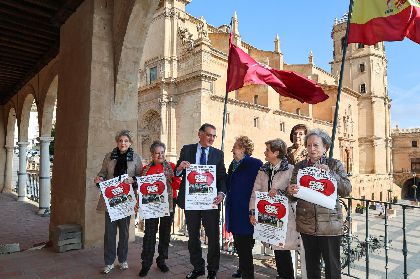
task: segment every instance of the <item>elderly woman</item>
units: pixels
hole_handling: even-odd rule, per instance
[[[249,202],[256,177],[259,169],[263,165],[262,161],[251,157],[254,147],[253,143],[247,136],[241,136],[236,139],[232,149],[233,160],[228,168],[226,204],[226,223],[227,231],[233,233],[234,243],[239,259],[239,269],[231,276],[235,278],[254,278],[254,272],[252,251],[254,243],[253,234],[253,227],[249,221]]]
[[[280,139],[275,139],[266,142],[265,158],[267,162],[260,169],[255,181],[251,198],[249,203],[250,215],[250,222],[254,225],[256,224],[255,211],[255,191],[268,192],[271,197],[280,194],[285,195],[293,170],[293,166],[289,164],[286,155],[286,143]],[[295,278],[293,264],[290,250],[295,250],[300,248],[300,237],[296,230],[294,207],[292,200],[289,200],[288,213],[288,221],[285,244],[282,246],[273,246],[277,270],[278,274],[277,278],[287,279],[291,279]]]
[[[115,137],[117,147],[105,155],[101,169],[94,181],[97,183],[117,177],[126,174],[130,177],[127,182],[131,183],[135,181],[135,176],[139,174],[140,169],[142,168],[141,159],[139,155],[135,153],[131,147],[132,143],[132,137],[130,131],[126,130],[122,130],[117,133]],[[114,263],[117,253],[120,269],[123,270],[128,269],[127,259],[130,218],[130,216],[122,219],[111,222],[110,217],[106,209],[105,202],[101,194],[98,204],[97,210],[105,213],[104,255],[105,266],[101,272],[105,274],[109,273],[114,267]],[[117,227],[119,231],[118,249],[116,249],[116,241]]]
[[[163,272],[168,272],[169,269],[165,262],[168,257],[168,250],[170,239],[170,231],[174,213],[174,203],[173,198],[176,197],[176,192],[179,188],[181,180],[179,177],[174,176],[175,163],[166,161],[165,156],[165,152],[166,148],[165,144],[160,141],[154,141],[150,148],[152,162],[142,168],[141,176],[163,173],[165,174],[167,181],[167,188],[166,188],[168,195],[170,216],[166,216],[158,218],[146,219],[145,222],[145,233],[143,239],[143,249],[141,255],[142,263],[142,267],[139,273],[139,277],[145,277],[148,273],[152,264],[155,251],[156,235],[159,225],[159,238],[158,251],[159,255],[156,259],[157,267]]]
[[[297,229],[301,234],[305,250],[306,268],[308,278],[321,278],[321,273],[320,258],[322,257],[325,263],[325,278],[330,279],[334,279],[341,278],[340,253],[340,247],[341,237],[343,233],[342,229],[343,221],[341,206],[337,197],[335,209],[331,210],[300,199],[297,203],[296,222]],[[305,143],[308,153],[308,158],[296,164],[288,191],[290,195],[297,193],[300,186],[296,184],[298,170],[308,167],[316,167],[328,171],[334,176],[337,181],[338,195],[342,197],[348,196],[351,191],[351,185],[346,172],[341,162],[335,159],[328,159],[325,155],[331,144],[331,139],[326,132],[318,129],[314,129],[305,136]]]
[[[287,158],[290,164],[294,165],[299,162],[307,158],[307,151],[304,142],[305,135],[307,134],[307,127],[303,124],[296,124],[292,129],[290,135],[290,141],[292,142],[292,146],[288,147],[287,150]]]

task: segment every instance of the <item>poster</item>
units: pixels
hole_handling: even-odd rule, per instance
[[[267,243],[278,246],[283,246],[286,240],[288,217],[288,198],[285,196],[280,194],[273,197],[269,196],[268,192],[262,192],[256,191],[255,212],[255,217],[257,222],[254,228],[254,239],[260,240]]]
[[[330,172],[325,170],[314,167],[307,167],[298,171],[297,180],[297,184],[300,185],[298,192],[294,196],[309,202],[325,207],[329,209],[334,209],[336,205],[337,195],[337,183],[336,179],[332,176]]]
[[[170,215],[169,208],[168,195],[166,182],[167,180],[163,172],[159,174],[156,174],[138,177],[137,178],[139,189],[139,214],[141,219],[145,219],[158,218]]]
[[[122,182],[129,176],[125,173],[124,175],[108,180],[99,183],[100,188],[111,220],[112,221],[118,220],[134,214],[134,208],[136,204],[136,200],[132,185]]]
[[[213,203],[217,195],[216,180],[216,165],[203,165],[191,164],[189,168],[186,169],[186,178],[185,189],[186,193],[185,198],[185,210],[203,210],[216,209],[219,207]]]

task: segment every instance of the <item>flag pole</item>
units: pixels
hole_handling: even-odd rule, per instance
[[[350,0],[346,31],[343,44],[342,55],[342,59],[339,79],[338,90],[336,104],[333,124],[332,137],[332,141],[329,152],[329,158],[333,157],[334,144],[336,135],[337,125],[340,100],[342,89],[343,76],[344,70],[344,66],[346,55],[348,44],[348,36],[351,18],[352,14],[353,4],[354,0]]]
[[[223,153],[224,149],[224,141],[225,137],[226,123],[227,105],[228,97],[228,92],[226,92],[225,95],[224,102],[223,119],[222,137],[221,144],[221,150]]]
[[[227,107],[228,95],[228,91],[227,87],[228,83],[228,79],[227,78],[226,85],[226,91],[224,101],[223,120],[222,133],[221,146],[221,150],[223,153],[224,149],[224,142],[225,138],[226,122]],[[233,20],[231,18],[230,26],[229,39],[231,35],[232,29],[232,22]],[[228,58],[229,60],[230,43],[230,39],[229,40],[229,45]]]

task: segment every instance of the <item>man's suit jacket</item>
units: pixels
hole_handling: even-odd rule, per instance
[[[226,193],[226,171],[224,163],[224,153],[220,150],[209,146],[209,152],[207,162],[208,165],[216,165],[216,183],[217,191],[220,192]],[[176,167],[178,167],[182,161],[189,161],[192,165],[200,162],[196,162],[197,144],[184,145],[181,150],[180,155]],[[184,169],[181,175],[182,175],[183,179],[179,190],[178,197],[178,204],[183,210],[185,207],[185,190],[186,172]]]

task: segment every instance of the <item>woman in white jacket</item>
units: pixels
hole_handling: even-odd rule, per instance
[[[256,223],[256,219],[254,214],[255,210],[255,191],[268,192],[270,196],[274,196],[278,194],[286,195],[286,190],[289,184],[293,170],[293,165],[290,165],[286,157],[286,143],[280,139],[275,139],[266,142],[265,158],[267,162],[260,169],[256,178],[252,194],[249,205],[250,211],[250,221],[254,226]],[[294,279],[294,272],[293,263],[290,250],[295,250],[300,249],[301,245],[300,234],[296,231],[295,212],[295,202],[289,199],[287,232],[284,246],[273,246],[278,274],[277,278],[288,279]]]

